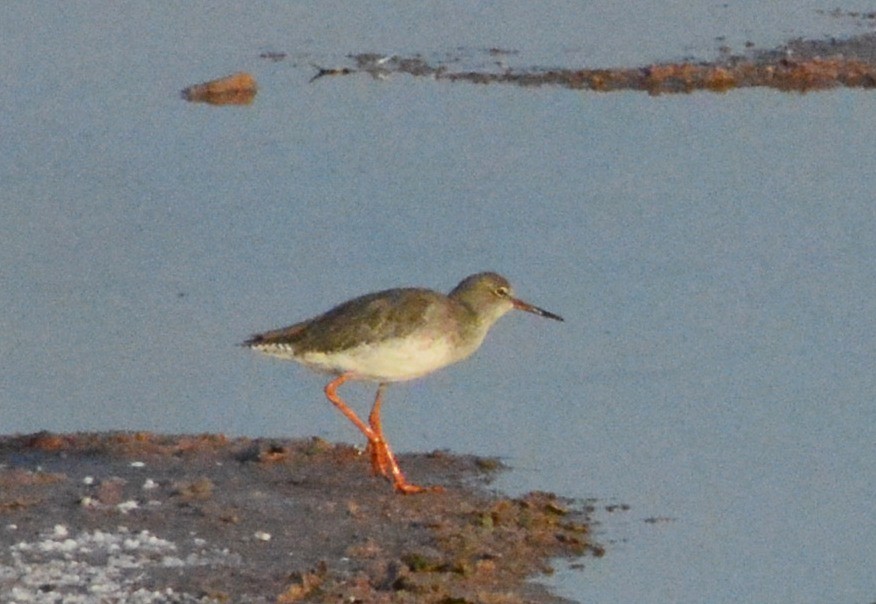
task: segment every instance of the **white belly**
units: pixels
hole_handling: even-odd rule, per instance
[[[350,349],[328,353],[316,352],[307,352],[296,356],[296,360],[316,370],[333,373],[353,373],[357,378],[385,382],[403,381],[418,378],[469,356],[473,350],[461,350],[453,348],[447,339],[420,338],[414,337],[388,340],[377,343],[361,345]]]

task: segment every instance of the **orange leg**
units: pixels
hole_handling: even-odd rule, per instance
[[[368,447],[371,457],[372,468],[375,473],[379,473],[392,480],[396,490],[405,494],[417,493],[429,490],[442,490],[438,488],[432,488],[422,487],[409,483],[400,469],[394,455],[384,437],[379,415],[382,401],[382,394],[385,384],[381,383],[378,388],[375,402],[369,417],[370,426],[364,423],[343,401],[337,394],[337,388],[350,378],[352,374],[343,374],[326,385],[325,392],[327,398],[368,438]]]
[[[375,474],[381,474],[390,480],[392,476],[391,462],[388,453],[388,447],[383,433],[379,415],[382,402],[382,394],[385,387],[385,383],[381,383],[378,387],[374,404],[369,416],[369,421],[370,427],[377,437],[377,441],[369,441],[367,449],[370,454],[372,469]]]
[[[378,441],[368,442],[371,455],[372,467],[388,478],[387,469],[391,475],[396,490],[405,494],[419,493],[426,491],[442,491],[442,487],[423,487],[409,483],[402,472],[384,435],[380,418],[380,412],[382,401],[382,395],[386,384],[381,382],[378,387],[374,405],[369,416],[369,423],[372,430],[378,437]]]
[[[368,449],[371,453],[372,468],[375,474],[381,474],[390,479],[390,472],[382,444],[382,435],[363,422],[356,414],[340,397],[337,393],[337,388],[350,378],[350,374],[343,374],[328,384],[324,390],[327,397],[366,437],[368,441]]]
[[[328,384],[327,384],[324,391],[327,397],[366,437],[370,443],[377,439],[376,435],[367,424],[364,423],[355,413],[337,394],[336,389],[352,377],[350,374],[343,374]]]

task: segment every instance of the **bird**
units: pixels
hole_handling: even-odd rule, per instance
[[[562,317],[516,298],[509,280],[494,272],[482,272],[465,277],[448,295],[429,289],[412,287],[389,289],[360,296],[343,303],[316,317],[282,328],[254,334],[242,346],[272,357],[297,362],[313,370],[334,376],[324,389],[325,397],[364,434],[373,472],[391,481],[396,491],[405,494],[442,490],[440,486],[420,486],[407,481],[384,434],[380,416],[384,391],[389,384],[416,379],[468,358],[480,347],[490,329],[503,315],[514,309],[562,322]],[[337,393],[339,386],[352,379],[378,383],[375,399],[366,424]]]

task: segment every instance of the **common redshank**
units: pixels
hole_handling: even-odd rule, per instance
[[[319,316],[287,327],[254,335],[242,345],[274,357],[296,361],[312,369],[337,376],[324,387],[325,395],[367,438],[372,470],[392,481],[396,490],[406,494],[439,489],[441,487],[423,487],[407,482],[383,433],[380,417],[383,392],[388,383],[415,379],[467,358],[479,348],[491,326],[508,311],[517,309],[562,322],[562,317],[515,298],[509,281],[496,273],[485,272],[466,277],[447,295],[423,288],[397,288],[369,294],[347,301]],[[336,389],[349,380],[366,380],[379,383],[375,401],[366,424],[340,397]]]

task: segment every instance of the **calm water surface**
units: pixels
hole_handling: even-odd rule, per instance
[[[632,506],[630,511],[596,515],[608,555],[551,579],[558,592],[584,602],[870,602],[876,599],[874,500],[876,493],[876,267],[876,211],[872,202],[876,103],[870,93],[845,90],[800,96],[758,91],[668,97],[468,86],[409,79],[325,78],[309,86],[310,64],[339,65],[348,52],[462,53],[476,62],[490,46],[521,51],[509,59],[524,65],[623,65],[714,53],[718,35],[738,50],[747,39],[768,47],[789,37],[837,34],[850,23],[817,15],[824,6],[796,2],[781,13],[755,5],[626,3],[608,6],[557,2],[544,7],[438,3],[389,11],[379,3],[363,3],[355,15],[340,7],[268,4],[242,9],[216,4],[177,11],[145,4],[9,4],[0,9],[0,47],[4,54],[0,149],[0,326],[0,424],[4,432],[128,429],[357,439],[357,433],[322,400],[323,377],[254,356],[234,345],[251,333],[305,318],[353,295],[410,283],[446,290],[472,271],[495,269],[511,277],[520,296],[566,317],[563,325],[522,314],[503,319],[473,360],[424,380],[391,388],[384,412],[386,430],[400,451],[443,449],[504,457],[514,468],[497,486],[511,492],[539,489]],[[182,103],[179,88],[239,69],[251,70],[263,87],[251,108],[213,108]],[[374,388],[353,385],[346,393],[365,408]],[[290,53],[284,62],[257,59],[266,49]]]

